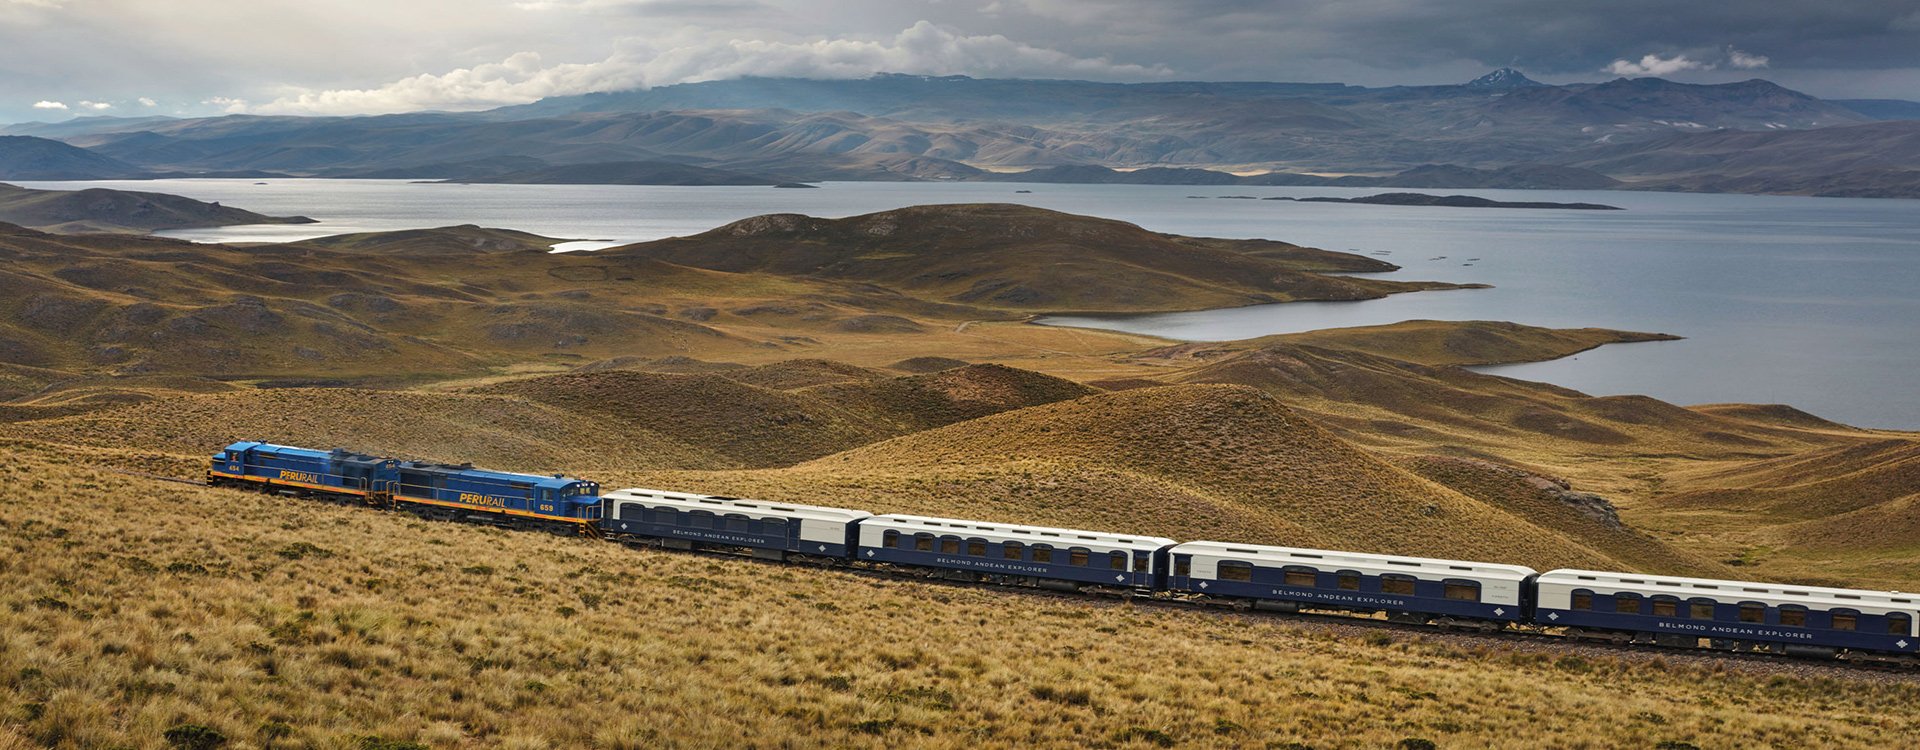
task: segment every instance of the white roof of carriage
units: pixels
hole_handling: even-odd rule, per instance
[[[1160,537],[1060,528],[998,523],[984,521],[899,514],[885,514],[863,521],[863,528],[890,528],[918,533],[947,534],[965,537],[969,536],[1035,544],[1046,544],[1061,547],[1102,545],[1109,548],[1116,547],[1150,551],[1176,544],[1174,540]]]
[[[610,503],[635,502],[656,506],[667,506],[691,510],[705,510],[722,515],[730,513],[821,520],[848,521],[868,518],[873,514],[861,510],[705,495],[643,488],[628,488],[602,494],[602,498]]]
[[[1182,543],[1171,550],[1172,554],[1199,554],[1227,560],[1239,560],[1270,565],[1301,565],[1319,570],[1362,569],[1373,571],[1402,572],[1412,575],[1420,573],[1466,579],[1522,581],[1538,572],[1525,566],[1469,561],[1371,554],[1367,553],[1208,541]]]

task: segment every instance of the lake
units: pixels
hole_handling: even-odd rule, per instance
[[[1127,220],[1157,231],[1206,236],[1267,238],[1373,255],[1405,267],[1384,277],[1487,283],[1494,289],[1415,293],[1362,302],[1290,304],[1123,318],[1053,318],[1046,321],[1196,340],[1225,340],[1330,327],[1381,324],[1410,319],[1491,319],[1558,327],[1595,326],[1678,334],[1684,341],[1609,346],[1552,362],[1479,368],[1502,375],[1550,382],[1596,394],[1642,393],[1682,404],[1728,402],[1788,403],[1827,418],[1864,426],[1920,429],[1920,201],[1583,191],[1444,190],[1496,199],[1612,204],[1626,212],[1382,206],[1229,199],[1216,196],[1357,196],[1378,189],[945,183],[828,183],[818,190],[746,187],[443,185],[390,181],[282,180],[164,180],[20,184],[55,189],[105,187],[173,193],[270,214],[304,214],[321,224],[230,227],[165,233],[198,241],[285,241],[329,234],[471,223],[599,242],[566,246],[581,249],[695,233],[734,220],[771,211],[843,216],[924,203],[999,201]]]

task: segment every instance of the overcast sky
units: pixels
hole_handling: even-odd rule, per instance
[[[1340,0],[1313,3],[1282,0],[361,0],[0,0],[0,122],[59,120],[78,115],[343,114],[482,109],[560,95],[744,76],[862,77],[877,72],[1134,81],[1175,80],[1338,81],[1363,85],[1452,83],[1507,65],[1555,84],[1651,74],[1695,83],[1764,77],[1823,97],[1920,99],[1920,0],[1610,0]]]

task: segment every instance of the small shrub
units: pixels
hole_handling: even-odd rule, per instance
[[[300,541],[288,545],[276,551],[277,555],[288,560],[297,560],[309,557],[324,559],[333,557],[334,552],[305,541]]]
[[[1655,750],[1701,750],[1698,746],[1690,742],[1677,740],[1666,740],[1660,742],[1655,745]]]
[[[1422,738],[1410,738],[1403,738],[1394,745],[1395,750],[1437,750],[1437,745],[1433,741]]]
[[[283,739],[290,737],[295,733],[293,727],[283,722],[275,721],[269,721],[262,724],[257,732],[261,738],[269,741]]]
[[[461,572],[473,575],[486,576],[491,576],[497,571],[491,566],[483,565],[474,565],[461,568]]]
[[[1050,685],[1040,685],[1033,687],[1030,691],[1033,696],[1042,700],[1075,706],[1086,706],[1091,704],[1092,700],[1091,691],[1085,688],[1056,688]]]
[[[1130,726],[1115,734],[1115,742],[1143,741],[1161,747],[1172,747],[1176,742],[1172,736],[1162,730],[1134,726]]]
[[[896,721],[892,719],[881,720],[875,719],[858,722],[852,726],[853,731],[875,735],[882,735],[894,728]]]
[[[177,750],[214,750],[225,746],[229,739],[215,729],[203,725],[191,724],[181,724],[166,730],[162,735],[169,745]]]

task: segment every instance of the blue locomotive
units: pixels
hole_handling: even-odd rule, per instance
[[[235,442],[212,456],[207,480],[215,486],[239,486],[335,500],[360,501],[372,506],[402,509],[430,518],[480,521],[502,525],[531,527],[562,533],[598,535],[601,512],[598,484],[558,474],[534,475],[476,469],[469,464],[451,465],[364,455],[338,449],[323,451],[259,442]]]

